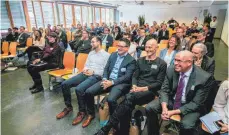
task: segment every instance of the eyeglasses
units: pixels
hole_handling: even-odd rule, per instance
[[[180,63],[183,62],[190,62],[190,60],[182,60],[174,59],[174,62]]]

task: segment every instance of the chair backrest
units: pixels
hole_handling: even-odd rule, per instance
[[[117,47],[117,46],[119,42],[118,40],[115,40],[112,45],[112,47]]]
[[[167,44],[159,44],[159,47],[156,53],[156,56],[159,56],[160,55],[160,51],[166,48],[167,48]]]
[[[104,45],[102,45],[102,49],[106,50],[106,46]]]
[[[16,56],[17,46],[17,42],[11,42],[10,44],[9,51],[11,55]]]
[[[28,37],[30,38],[27,38],[26,45],[27,47],[32,46],[33,42],[33,38],[32,37]]]
[[[4,41],[2,45],[3,56],[4,55],[8,55],[9,51],[9,42]]]
[[[68,43],[70,40],[71,42],[71,37],[72,39],[71,35],[71,31],[68,31],[66,32],[67,38]]]
[[[88,54],[83,53],[79,53],[77,57],[76,66],[76,67],[78,70],[78,72],[82,72],[88,56]]]
[[[72,70],[74,68],[75,62],[75,53],[71,52],[66,52],[65,51],[63,60],[63,64],[65,68],[65,69],[70,70]]]
[[[108,52],[109,53],[111,54],[112,53],[117,51],[117,47],[109,47]]]
[[[168,42],[168,40],[162,40],[161,39],[160,44],[167,44]]]

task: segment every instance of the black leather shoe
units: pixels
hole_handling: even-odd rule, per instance
[[[97,133],[93,134],[96,135],[107,135],[109,134],[104,132],[104,131],[100,129]]]
[[[25,55],[26,54],[22,53],[18,55],[17,56],[17,57],[21,57]]]
[[[44,89],[42,85],[41,87],[38,87],[30,92],[33,94],[40,92],[45,90]]]
[[[29,90],[32,90],[36,88],[36,85],[34,83],[33,86],[30,87]]]

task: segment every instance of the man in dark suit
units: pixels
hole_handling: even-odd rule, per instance
[[[159,99],[156,99],[148,104],[146,107],[148,134],[151,135],[159,135],[159,129],[158,114],[162,113],[161,114],[162,120],[169,120],[171,116],[176,115],[181,115],[181,120],[180,135],[196,135],[194,133],[197,121],[198,121],[205,103],[206,98],[208,94],[209,88],[209,82],[212,78],[211,75],[197,67],[198,66],[193,65],[193,54],[190,52],[185,50],[180,52],[176,54],[174,62],[174,66],[170,66],[167,71],[167,73],[161,89],[159,92]]]
[[[104,30],[104,34],[101,39],[102,39],[102,45],[106,45],[106,51],[108,51],[108,48],[112,46],[113,42],[113,37],[108,33],[110,33],[110,29],[107,27],[105,27]]]
[[[137,54],[138,58],[140,57],[141,53],[141,52],[145,50],[145,45],[149,38],[146,36],[146,32],[144,28],[139,28],[139,35],[140,37],[135,41],[137,44],[138,45],[136,49],[137,50]]]
[[[215,60],[211,58],[206,55],[207,51],[207,49],[205,45],[201,43],[198,43],[194,45],[192,49],[192,52],[194,56],[194,61],[195,65],[201,68],[212,75],[213,76],[214,76],[215,66]]]
[[[14,41],[16,41],[17,40],[19,35],[18,30],[17,26],[16,28],[15,26],[13,29],[13,33],[12,31]]]
[[[58,34],[60,40],[63,44],[65,49],[66,49],[68,45],[67,36],[65,32],[66,31],[63,31],[61,27],[57,27],[56,33]]]
[[[20,26],[20,35],[18,37],[17,42],[20,44],[16,46],[19,47],[25,47],[26,45],[27,38],[30,36],[26,33],[25,32],[25,27],[24,26]]]
[[[86,90],[85,94],[87,103],[88,110],[93,114],[94,112],[94,96],[98,95],[105,92],[109,92],[109,95],[107,100],[109,105],[110,114],[112,114],[115,109],[117,105],[117,99],[123,95],[127,94],[129,92],[131,85],[131,79],[135,69],[136,63],[135,59],[129,54],[128,55],[128,50],[130,45],[130,41],[126,39],[121,39],[118,45],[118,51],[114,53],[112,53],[108,60],[108,61],[104,69],[103,78],[103,79]]]
[[[168,40],[169,38],[169,31],[167,30],[167,26],[168,25],[164,24],[163,23],[162,28],[159,32],[158,37],[158,42],[159,44],[161,40]]]

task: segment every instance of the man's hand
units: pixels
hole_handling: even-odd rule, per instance
[[[112,82],[113,81],[108,80],[104,80],[101,84],[104,90],[108,88],[113,85]]]
[[[134,84],[130,92],[138,92],[147,91],[148,89],[148,87],[138,87],[135,85]]]
[[[164,120],[168,120],[167,115],[168,115],[168,111],[167,104],[163,102],[161,105],[162,105],[162,111],[161,118]]]
[[[31,63],[35,64],[41,61],[39,60],[41,59],[36,59]]]
[[[131,90],[129,91],[131,92],[135,92],[137,87],[136,85],[133,85]]]
[[[228,132],[228,125],[218,121],[218,125],[219,123],[222,127],[220,131],[221,133],[225,133]]]
[[[87,69],[83,71],[83,75],[84,74],[88,76],[90,76],[94,74],[94,71],[89,69]]]

